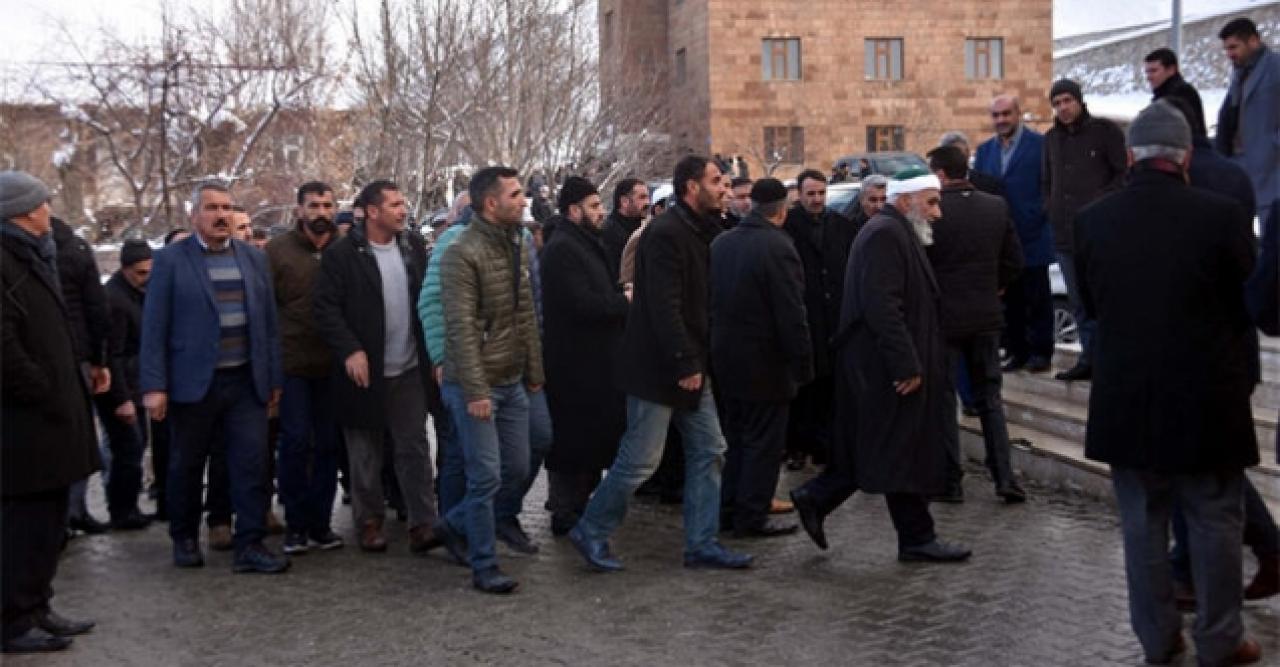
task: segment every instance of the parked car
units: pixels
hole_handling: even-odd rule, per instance
[[[928,166],[924,159],[914,153],[893,151],[880,152],[856,153],[839,158],[833,165],[833,172],[846,165],[854,178],[862,178],[861,161],[866,160],[870,167],[870,174],[879,174],[887,176],[891,176],[906,169],[916,167],[928,170]]]
[[[1054,318],[1054,334],[1056,343],[1079,343],[1079,334],[1075,315],[1071,307],[1061,268],[1057,263],[1052,263],[1049,268]]]
[[[861,187],[860,183],[839,183],[829,184],[827,189],[826,206],[846,216],[850,216],[854,212]]]

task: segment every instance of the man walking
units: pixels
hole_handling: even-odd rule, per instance
[[[1114,122],[1089,115],[1079,84],[1063,78],[1053,85],[1049,95],[1055,114],[1054,126],[1045,136],[1042,172],[1042,189],[1046,197],[1057,257],[1075,316],[1082,350],[1074,367],[1054,375],[1057,380],[1072,381],[1089,380],[1091,376],[1094,324],[1081,305],[1073,252],[1073,220],[1079,210],[1102,195],[1121,187],[1126,169],[1123,133]]]
[[[678,203],[648,224],[637,249],[633,300],[619,356],[618,385],[627,395],[628,424],[616,459],[569,537],[591,567],[599,571],[617,571],[623,566],[612,554],[607,539],[621,524],[633,493],[659,466],[669,425],[674,423],[681,433],[687,462],[683,501],[685,532],[684,566],[741,569],[751,566],[752,556],[732,552],[718,543],[721,462],[725,446],[707,373],[709,369],[708,290],[710,243],[720,231],[718,220],[727,189],[720,167],[703,156],[687,156],[674,169],[673,186],[678,195]]]
[[[1129,185],[1080,212],[1074,232],[1084,305],[1098,320],[1097,364],[1090,399],[1085,456],[1109,464],[1121,516],[1132,625],[1149,663],[1165,663],[1182,651],[1184,644],[1167,558],[1169,516],[1175,503],[1183,508],[1188,524],[1197,602],[1194,636],[1201,665],[1243,664],[1260,659],[1259,644],[1245,638],[1240,615],[1244,468],[1259,462],[1250,406],[1251,380],[1248,338],[1253,335],[1242,289],[1256,260],[1249,216],[1235,201],[1186,185],[1192,133],[1182,114],[1160,101],[1138,114],[1128,132],[1129,157],[1134,165]],[[1151,322],[1159,322],[1173,333],[1152,344]]]
[[[769,537],[793,534],[799,526],[768,518],[779,475],[779,461],[785,448],[789,403],[813,375],[811,339],[804,304],[803,267],[794,245],[781,228],[786,218],[786,187],[776,179],[766,178],[754,183],[748,196],[753,205],[749,214],[732,230],[717,237],[711,248],[711,360],[723,406],[724,428],[728,444],[721,503],[737,537]]]
[[[820,475],[790,494],[805,530],[821,549],[828,548],[822,520],[856,491],[884,494],[898,537],[898,558],[902,561],[949,562],[969,559],[969,549],[937,540],[927,498],[945,491],[948,460],[943,434],[949,420],[955,420],[954,406],[945,397],[951,390],[951,371],[944,352],[938,310],[939,291],[924,248],[932,242],[931,224],[940,217],[940,181],[921,169],[896,174],[888,189],[888,205],[859,232],[851,251],[838,336],[836,436],[832,462]]]
[[[452,417],[465,460],[466,496],[436,526],[435,534],[455,557],[472,565],[474,587],[488,593],[511,593],[519,583],[501,572],[496,559],[495,500],[503,479],[527,481],[530,455],[528,393],[540,392],[544,384],[541,349],[530,281],[531,249],[522,234],[521,219],[526,200],[516,170],[503,167],[488,167],[473,174],[469,187],[474,217],[441,258],[441,291],[444,296],[445,357],[443,371],[445,404]]]
[[[1275,141],[1280,132],[1280,54],[1273,51],[1263,42],[1254,23],[1249,18],[1238,18],[1227,23],[1219,33],[1225,52],[1233,67],[1230,86],[1219,113],[1215,145],[1218,151],[1240,165],[1252,177],[1257,205],[1256,216],[1264,222],[1270,219],[1270,206],[1280,195],[1280,145]]]
[[[269,242],[265,251],[270,262],[282,341],[284,384],[280,408],[280,433],[278,474],[280,495],[286,514],[285,554],[305,554],[311,545],[322,550],[340,548],[344,541],[331,530],[330,523],[337,482],[337,457],[342,444],[331,389],[332,353],[316,327],[313,299],[323,251],[336,235],[333,221],[336,205],[331,186],[312,180],[298,188],[295,228]]]
[[[1054,347],[1054,321],[1049,266],[1053,261],[1053,235],[1045,211],[1041,188],[1043,136],[1023,124],[1018,99],[1004,94],[992,100],[991,111],[996,135],[979,146],[976,152],[974,170],[1000,177],[1024,255],[1024,270],[1006,291],[1006,349],[1009,355],[1003,370],[1010,371],[1024,368],[1031,373],[1049,371]]]
[[[431,533],[438,520],[432,491],[432,472],[426,428],[429,403],[440,400],[430,374],[431,360],[424,357],[423,333],[413,310],[422,280],[427,251],[419,234],[405,233],[406,201],[399,188],[391,181],[379,180],[368,184],[359,195],[366,219],[323,252],[314,295],[314,318],[320,335],[334,355],[334,371],[328,384],[347,448],[351,478],[352,513],[362,551],[383,552],[388,547],[383,531],[386,503],[382,478],[385,437],[391,437],[394,467],[408,516],[409,550],[421,554],[438,545]]]
[[[619,182],[614,190],[612,200],[613,208],[604,223],[602,238],[610,271],[615,282],[619,282],[620,264],[622,260],[623,251],[632,235],[639,229],[648,209],[650,197],[647,185],[639,179],[627,178]]]
[[[626,397],[615,387],[613,367],[625,326],[630,299],[610,273],[605,247],[602,242],[603,208],[596,190],[587,180],[571,176],[560,190],[560,209],[568,224],[545,246],[540,259],[543,291],[546,340],[544,351],[547,380],[547,396],[556,436],[547,459],[552,534],[566,535],[579,519],[604,470],[613,462],[618,442],[626,426]]]
[[[39,180],[21,171],[0,172],[0,319],[3,329],[3,384],[0,390],[0,432],[3,439],[0,496],[0,581],[2,648],[5,653],[45,652],[65,649],[72,643],[70,637],[90,631],[95,624],[66,620],[51,610],[52,585],[65,535],[70,484],[85,478],[100,467],[88,387],[84,381],[59,280],[50,227],[49,191]]]
[[[157,252],[145,302],[139,382],[147,411],[158,420],[173,419],[168,496],[174,564],[179,567],[198,567],[204,564],[198,541],[201,488],[206,462],[218,436],[227,459],[231,502],[235,512],[233,572],[279,573],[288,569],[289,561],[272,553],[262,544],[269,501],[267,482],[267,413],[279,400],[282,382],[275,302],[265,255],[248,244],[232,238],[232,199],[225,185],[209,181],[197,185],[191,198],[194,235]]]
[[[1188,120],[1194,135],[1207,135],[1202,102],[1197,89],[1184,79],[1179,70],[1177,55],[1170,48],[1158,48],[1144,57],[1143,68],[1144,75],[1153,93],[1153,101],[1168,98],[1177,98],[1186,102],[1189,113]]]
[[[995,484],[996,494],[1009,503],[1025,502],[1026,496],[1012,474],[1007,428],[1000,394],[1002,377],[999,361],[1000,332],[1003,322],[999,295],[1010,285],[1022,267],[1022,253],[1007,206],[1002,198],[981,192],[965,178],[968,170],[965,153],[955,146],[943,146],[928,153],[930,167],[942,182],[941,199],[942,219],[933,226],[933,244],[926,249],[941,293],[940,326],[947,348],[948,368],[962,367],[971,384],[974,407],[981,421],[987,467]],[[948,498],[962,497],[962,459],[960,454],[958,424],[955,419],[948,419],[946,432],[949,458]],[[955,415],[954,393],[948,393],[950,415]]]

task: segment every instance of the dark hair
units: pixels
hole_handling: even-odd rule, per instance
[[[731,182],[731,189],[735,189],[744,185],[752,185],[753,181],[750,177],[734,177]]]
[[[640,179],[632,178],[627,178],[620,181],[615,187],[613,192],[612,203],[614,211],[619,209],[622,198],[629,196],[637,185],[645,184]]]
[[[383,202],[384,196],[384,192],[388,190],[399,191],[398,186],[390,180],[380,179],[367,184],[361,191],[356,200],[358,206],[367,212],[367,208],[379,206]]]
[[[1166,67],[1174,67],[1178,65],[1177,55],[1171,49],[1163,47],[1151,52],[1144,57],[1144,62],[1157,62]]]
[[[1243,41],[1247,40],[1251,37],[1260,37],[1256,25],[1253,21],[1245,17],[1240,17],[1229,22],[1219,31],[1218,38],[1224,40],[1230,37],[1237,37]]]
[[[468,190],[471,201],[470,207],[477,212],[483,212],[483,199],[495,191],[500,178],[518,178],[518,171],[509,167],[499,166],[491,166],[479,170],[472,176],[468,185]]]
[[[168,246],[171,244],[176,236],[183,233],[187,233],[189,230],[182,228],[174,228],[165,234],[164,239],[164,245]]]
[[[797,176],[796,181],[797,187],[802,189],[802,185],[804,181],[809,179],[816,180],[824,184],[828,182],[827,177],[820,171],[813,169],[808,169],[803,171]]]
[[[327,192],[333,192],[333,188],[324,182],[316,181],[310,181],[303,184],[298,188],[297,195],[297,205],[303,205],[305,195],[310,194],[318,196],[322,196]]]
[[[936,147],[927,153],[930,171],[942,171],[948,179],[964,179],[968,172],[967,160],[963,151],[954,145]]]
[[[699,155],[688,155],[677,162],[674,169],[672,183],[673,191],[676,198],[682,198],[687,192],[689,182],[699,182],[705,173],[706,167],[710,162],[707,158]]]

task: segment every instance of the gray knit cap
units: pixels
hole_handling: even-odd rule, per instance
[[[1132,122],[1128,131],[1128,144],[1130,148],[1141,146],[1160,146],[1185,150],[1192,145],[1191,130],[1184,116],[1174,107],[1163,101],[1157,101],[1142,110]]]
[[[50,194],[46,186],[39,180],[29,174],[19,171],[1,171],[0,176],[0,220],[5,220],[31,212],[50,199]]]

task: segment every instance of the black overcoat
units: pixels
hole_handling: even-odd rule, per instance
[[[356,225],[348,235],[329,244],[322,254],[321,267],[316,283],[313,307],[317,329],[334,354],[332,381],[333,408],[339,425],[352,428],[385,429],[386,382],[383,374],[385,351],[385,318],[380,271],[362,227]],[[399,234],[398,241],[407,272],[409,318],[417,348],[419,362],[416,370],[424,384],[429,409],[435,414],[441,407],[439,389],[431,375],[432,363],[426,348],[421,323],[415,310],[425,271],[426,251],[420,236],[409,231]],[[364,350],[369,364],[370,388],[358,388],[345,372],[345,361],[353,352]]]
[[[115,408],[129,400],[141,402],[142,396],[139,384],[140,350],[144,298],[145,294],[130,284],[121,271],[117,271],[105,285],[105,289],[112,327],[110,362],[111,382],[109,393],[109,403]]]
[[[540,258],[545,336],[543,350],[548,404],[556,436],[547,460],[548,469],[555,472],[597,472],[610,466],[626,424],[625,395],[614,386],[613,366],[625,327],[629,303],[609,271],[605,250],[599,233],[565,220],[554,238],[545,245]]]
[[[841,324],[837,338],[836,406],[834,452],[837,464],[853,471],[859,489],[874,493],[940,494],[946,489],[947,459],[943,436],[947,420],[956,418],[947,411],[946,393],[952,390],[951,374],[945,359],[939,319],[939,291],[923,247],[907,219],[890,204],[870,220],[859,233],[851,250],[845,285]],[[899,396],[892,383],[921,375],[922,387],[910,395]]]
[[[609,270],[614,282],[618,282],[622,255],[631,236],[641,225],[643,218],[629,218],[622,216],[616,209],[606,218],[602,233],[602,241],[605,249]]]
[[[1180,175],[1139,168],[1134,170],[1129,186],[1082,210],[1076,220],[1076,258],[1084,307],[1097,321],[1085,452],[1089,458],[1124,467],[1170,474],[1238,470],[1259,462],[1250,402],[1253,386],[1250,361],[1252,325],[1244,300],[1244,284],[1254,266],[1256,246],[1249,213],[1229,198],[1187,186]]]
[[[88,392],[71,329],[73,322],[51,271],[35,270],[34,264],[42,261],[28,245],[6,235],[0,241],[0,299],[0,357],[3,367],[0,395],[0,492],[5,498],[65,488],[101,467]]]
[[[813,379],[811,342],[803,298],[803,269],[794,245],[784,232],[756,213],[752,213],[729,231],[718,236],[711,246],[711,347],[712,365],[719,397],[755,402],[784,403],[794,398],[800,387]]]
[[[803,265],[805,281],[805,303],[814,354],[814,368],[816,377],[827,377],[832,373],[833,357],[830,343],[835,334],[839,319],[845,273],[850,248],[857,231],[856,225],[836,211],[825,207],[817,219],[797,204],[788,213],[783,228],[792,238]]]

